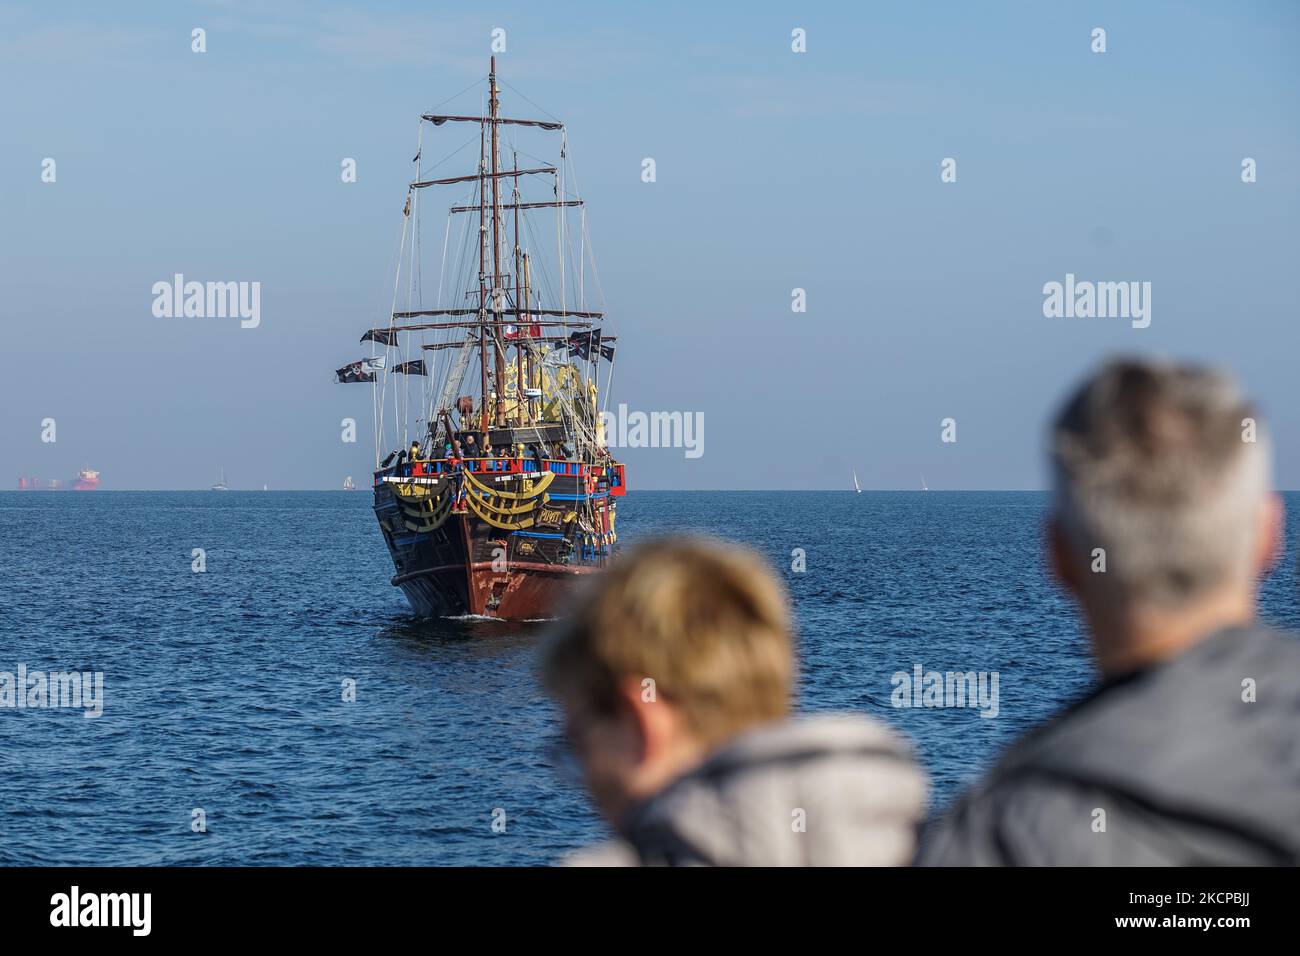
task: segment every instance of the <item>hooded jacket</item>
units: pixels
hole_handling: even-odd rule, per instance
[[[1222,630],[1167,661],[1106,684],[1010,749],[994,770],[924,834],[919,863],[946,865],[1255,865],[1300,864],[1300,641],[1264,627]]]
[[[621,841],[580,852],[566,861],[574,865],[674,865],[765,866],[904,865],[913,857],[916,830],[926,810],[926,782],[905,743],[880,723],[854,716],[819,716],[766,725],[741,735],[699,766],[632,810],[618,828]]]

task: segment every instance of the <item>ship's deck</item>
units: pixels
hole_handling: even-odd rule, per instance
[[[375,486],[396,478],[428,477],[468,472],[473,474],[516,475],[523,477],[550,472],[559,476],[567,476],[589,480],[593,489],[598,486],[607,488],[609,494],[620,497],[626,494],[625,464],[611,460],[600,463],[561,459],[512,458],[494,457],[490,458],[450,459],[418,459],[376,470],[373,477]]]

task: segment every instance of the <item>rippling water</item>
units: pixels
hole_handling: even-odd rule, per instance
[[[364,493],[0,493],[0,669],[103,671],[104,716],[86,720],[78,710],[0,710],[0,864],[544,864],[603,834],[580,792],[549,766],[556,715],[534,680],[538,625],[415,620],[389,578],[393,572]],[[642,493],[620,505],[623,543],[658,529],[700,530],[748,542],[782,569],[794,595],[801,627],[800,709],[865,711],[892,722],[914,739],[942,804],[1010,739],[1085,687],[1091,676],[1076,615],[1043,572],[1040,529],[1045,497],[1035,493]],[[893,709],[890,676],[918,664],[928,669],[999,672],[999,717],[984,720],[972,709]],[[1295,531],[1289,530],[1287,556],[1264,590],[1263,615],[1275,623],[1298,628]],[[1300,494],[1287,497],[1290,529],[1300,521]],[[206,551],[206,573],[191,571],[194,548]],[[205,811],[206,833],[192,833],[193,810]],[[806,572],[792,572],[793,549],[804,549]],[[341,687],[356,680],[356,703],[343,702]],[[491,828],[496,809],[505,810],[506,832]]]

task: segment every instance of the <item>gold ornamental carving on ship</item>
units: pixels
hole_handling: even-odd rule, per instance
[[[465,471],[463,475],[465,486],[465,502],[472,513],[491,526],[510,531],[528,528],[535,524],[538,509],[550,499],[546,490],[554,480],[555,474],[549,471],[537,479],[522,479],[519,491],[509,491],[492,487],[478,479],[472,472]]]

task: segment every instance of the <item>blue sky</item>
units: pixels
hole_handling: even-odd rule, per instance
[[[568,124],[612,329],[621,337],[613,400],[637,409],[703,412],[706,454],[692,461],[675,449],[628,450],[635,488],[843,488],[854,468],[867,488],[1011,488],[1043,487],[1043,426],[1073,380],[1112,352],[1171,355],[1224,364],[1240,375],[1275,425],[1280,485],[1300,488],[1300,288],[1300,5],[1288,3],[861,3],[705,5],[364,3],[7,3],[0,27],[0,310],[7,363],[0,391],[0,488],[25,474],[67,478],[85,464],[100,468],[106,488],[204,488],[223,464],[233,487],[331,488],[371,466],[369,388],[333,384],[331,370],[362,354],[356,340],[391,296],[393,256],[420,113],[486,75],[491,29],[507,29],[501,77]],[[191,278],[261,282],[262,326],[245,331],[232,321],[154,318],[151,285],[179,271]],[[1152,283],[1152,324],[1044,318],[1042,285],[1065,277]],[[355,446],[339,442],[339,419],[353,415],[362,428]],[[341,158],[357,159],[358,182],[340,182]],[[942,418],[958,420],[958,442],[940,442]],[[808,312],[791,313],[792,288],[807,289]],[[957,183],[939,182],[944,157],[957,159]],[[192,28],[207,30],[207,53],[190,52]],[[792,28],[807,30],[807,53],[790,52]],[[1092,28],[1107,30],[1107,53],[1090,52]],[[1242,158],[1257,160],[1258,182],[1241,183]],[[44,417],[58,421],[58,442],[40,442]],[[57,160],[57,183],[40,182],[43,158]],[[657,182],[640,181],[642,158],[656,159]],[[505,92],[507,116],[535,112]]]

